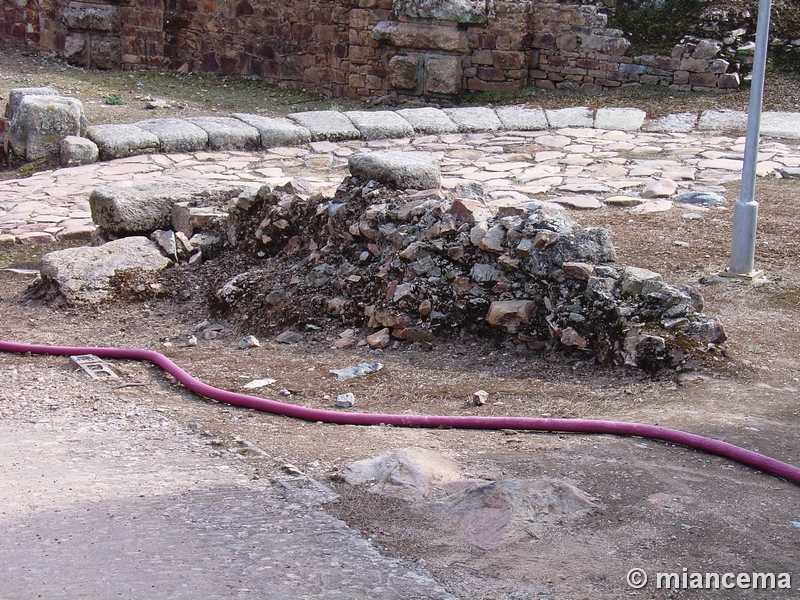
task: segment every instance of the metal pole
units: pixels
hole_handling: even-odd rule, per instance
[[[740,197],[734,206],[733,232],[730,264],[726,274],[731,276],[754,277],[754,261],[758,204],[755,199],[755,188],[763,94],[769,34],[769,26],[771,6],[771,0],[760,0],[757,27],[756,42],[749,105]]]

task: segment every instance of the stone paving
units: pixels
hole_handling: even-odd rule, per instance
[[[675,209],[672,198],[685,191],[724,192],[723,183],[741,178],[744,138],[722,134],[714,129],[698,129],[688,132],[642,131],[648,125],[639,109],[599,109],[593,117],[585,107],[546,112],[546,123],[581,123],[588,126],[553,127],[528,131],[503,130],[417,135],[396,139],[359,139],[336,141],[320,139],[295,146],[281,146],[259,151],[232,150],[140,155],[76,167],[40,172],[26,178],[0,182],[0,246],[88,239],[94,228],[87,199],[92,189],[102,185],[123,187],[144,183],[174,180],[241,182],[257,187],[265,183],[276,185],[301,177],[310,189],[336,186],[348,174],[347,159],[355,152],[387,149],[422,152],[440,159],[443,189],[451,189],[462,183],[478,182],[486,189],[488,205],[551,203],[572,210],[599,208],[608,203],[635,214]],[[795,175],[800,164],[800,139],[761,139],[758,176]],[[447,109],[454,122],[488,123],[490,111],[498,123],[536,116],[536,111],[511,108],[499,109]],[[698,119],[719,128],[723,115],[729,124],[741,124],[741,113],[707,111]],[[694,213],[708,211],[709,207],[691,206]],[[727,205],[713,210],[727,210],[735,199],[728,199]],[[680,115],[670,115],[673,121],[680,122]]]

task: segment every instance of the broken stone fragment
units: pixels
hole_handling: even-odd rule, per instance
[[[516,333],[520,325],[530,323],[530,318],[536,307],[536,303],[528,300],[521,300],[517,301],[494,301],[490,305],[486,320],[491,325],[500,328],[509,333]]]
[[[291,331],[286,331],[276,336],[276,342],[284,344],[295,344],[299,343],[303,339],[301,334]]]
[[[560,342],[566,346],[573,346],[584,350],[588,344],[587,340],[571,327],[568,327],[560,331]]]
[[[674,180],[663,178],[647,184],[641,193],[641,197],[647,199],[662,197],[670,197],[677,191],[678,185]]]
[[[390,334],[388,328],[384,328],[379,331],[370,335],[366,339],[367,343],[371,349],[381,349],[387,347],[390,342]]]
[[[355,405],[355,398],[353,393],[349,392],[342,394],[338,395],[335,404],[338,408],[349,408]]]
[[[241,339],[237,344],[239,349],[248,349],[256,347],[260,347],[260,342],[256,337],[252,335],[248,335]]]
[[[478,390],[472,394],[472,401],[474,405],[479,406],[485,405],[488,399],[489,394],[484,390]]]
[[[175,234],[173,231],[155,230],[150,235],[150,239],[157,243],[163,250],[166,256],[174,260],[178,260],[176,240]]]
[[[587,263],[581,262],[564,262],[561,266],[562,270],[568,275],[576,279],[583,280],[587,280],[595,274],[595,271],[593,266]]]
[[[661,281],[661,274],[652,271],[635,267],[626,267],[624,270],[621,291],[622,295],[637,295],[641,294],[645,283],[649,281]]]

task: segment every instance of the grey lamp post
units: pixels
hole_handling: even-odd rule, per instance
[[[762,106],[770,21],[771,0],[760,0],[757,24],[756,42],[749,105],[740,197],[734,208],[730,266],[722,275],[751,279],[761,274],[754,270],[754,261],[758,207],[755,197],[755,188]]]

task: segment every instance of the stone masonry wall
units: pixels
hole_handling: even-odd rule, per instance
[[[607,17],[595,6],[580,6],[552,3],[535,3],[532,9],[531,29],[534,33],[532,47],[538,54],[538,69],[534,68],[530,71],[531,83],[539,87],[571,89],[587,91],[618,87],[624,84],[641,83],[660,85],[683,91],[704,91],[737,88],[740,82],[738,73],[728,73],[729,62],[717,56],[722,44],[710,40],[676,45],[669,56],[647,55],[630,57],[625,54],[630,45],[620,30],[607,28]]]
[[[528,86],[594,91],[641,83],[669,86],[673,89],[703,91],[737,88],[740,75],[728,72],[730,64],[718,56],[721,44],[710,40],[677,45],[669,56],[626,56],[629,44],[620,31],[607,28],[607,17],[598,6],[529,0],[187,0],[5,0],[0,17],[0,38],[9,43],[20,43],[62,54],[73,64],[89,67],[134,69],[166,66],[173,69],[257,77],[265,81],[339,97],[370,99],[386,96],[402,99],[419,96],[448,97],[465,90],[513,90]]]

